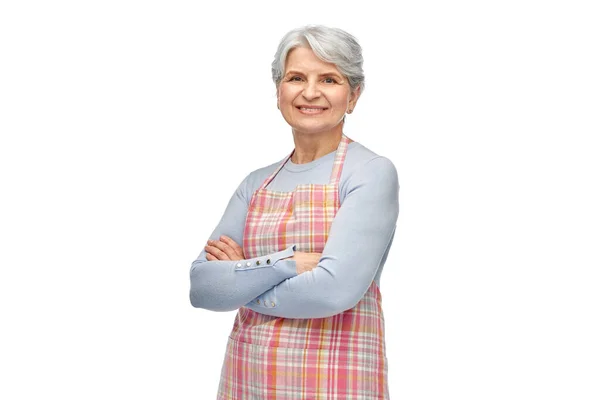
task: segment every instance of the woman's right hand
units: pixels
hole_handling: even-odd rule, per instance
[[[288,259],[296,261],[296,269],[298,274],[301,274],[305,272],[309,271],[313,269],[317,266],[322,254],[320,253],[310,253],[298,251],[294,252],[294,256]]]
[[[214,240],[208,240],[206,247],[205,245],[206,257],[207,261],[222,260],[240,260],[245,259],[242,247],[229,237],[224,235],[222,235],[218,241]]]

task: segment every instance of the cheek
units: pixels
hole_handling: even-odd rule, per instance
[[[350,96],[348,91],[343,88],[338,88],[337,90],[330,92],[328,97],[330,102],[337,108],[342,107],[346,107],[348,103],[349,105]]]
[[[349,101],[348,96],[341,94],[337,96],[336,96],[334,100],[333,99],[335,108],[339,109],[343,109],[345,111],[349,103]]]
[[[290,90],[280,90],[279,93],[279,98],[280,104],[289,104],[294,100],[296,96],[294,92]]]

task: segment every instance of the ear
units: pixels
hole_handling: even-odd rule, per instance
[[[350,97],[348,107],[349,113],[351,113],[354,109],[359,98],[361,94],[360,86],[350,93]]]

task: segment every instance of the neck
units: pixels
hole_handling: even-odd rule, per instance
[[[311,162],[319,158],[336,150],[342,137],[342,131],[334,133],[316,134],[311,134],[305,135],[294,132],[293,131],[295,147],[291,160],[294,164],[303,164]]]

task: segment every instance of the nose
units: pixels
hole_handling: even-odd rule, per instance
[[[304,89],[302,94],[305,99],[310,100],[317,98],[320,96],[320,91],[318,85],[318,83],[314,81],[309,81],[305,84]]]

